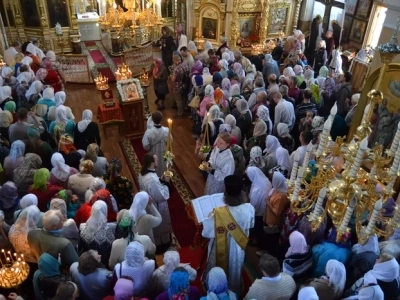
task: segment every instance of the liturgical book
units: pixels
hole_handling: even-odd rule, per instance
[[[203,221],[209,217],[214,208],[223,206],[227,205],[224,202],[224,197],[223,193],[217,193],[219,194],[208,195],[197,198],[192,200],[192,204],[198,223],[202,223]]]

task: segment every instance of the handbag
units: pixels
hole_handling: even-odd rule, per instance
[[[200,98],[197,94],[197,91],[195,91],[195,95],[192,99],[188,105],[190,107],[196,109],[198,109],[200,105]]]

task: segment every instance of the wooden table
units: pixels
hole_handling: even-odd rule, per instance
[[[118,103],[115,103],[115,105],[111,107],[107,107],[103,104],[99,104],[98,107],[97,112],[97,116],[99,123],[103,128],[103,132],[106,138],[107,138],[107,128],[111,126],[118,125],[118,129],[120,134],[121,134],[121,128],[120,124],[125,122],[123,113],[121,107]]]

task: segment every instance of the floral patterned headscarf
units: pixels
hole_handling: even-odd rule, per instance
[[[177,267],[172,273],[170,279],[170,284],[168,289],[168,293],[169,299],[176,300],[188,300],[189,298],[188,296],[190,284],[189,286],[189,274],[184,268],[180,267]]]

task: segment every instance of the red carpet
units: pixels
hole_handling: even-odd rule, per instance
[[[82,48],[84,53],[88,52],[92,61],[88,60],[91,66],[91,70],[93,78],[96,78],[98,75],[100,73],[108,78],[110,83],[116,81],[114,74],[116,70],[118,65],[122,64],[121,57],[113,57],[109,55],[103,46],[101,42],[95,41],[87,41],[83,43]]]
[[[194,223],[188,216],[185,210],[185,204],[178,191],[175,185],[173,184],[171,185],[170,198],[168,203],[173,231],[181,247],[190,246],[196,233],[196,227]],[[141,163],[146,152],[142,146],[141,139],[134,139],[130,141],[140,163]],[[180,175],[179,170],[175,164],[175,169],[181,178],[184,179]],[[138,185],[137,181],[136,183],[137,187]]]

